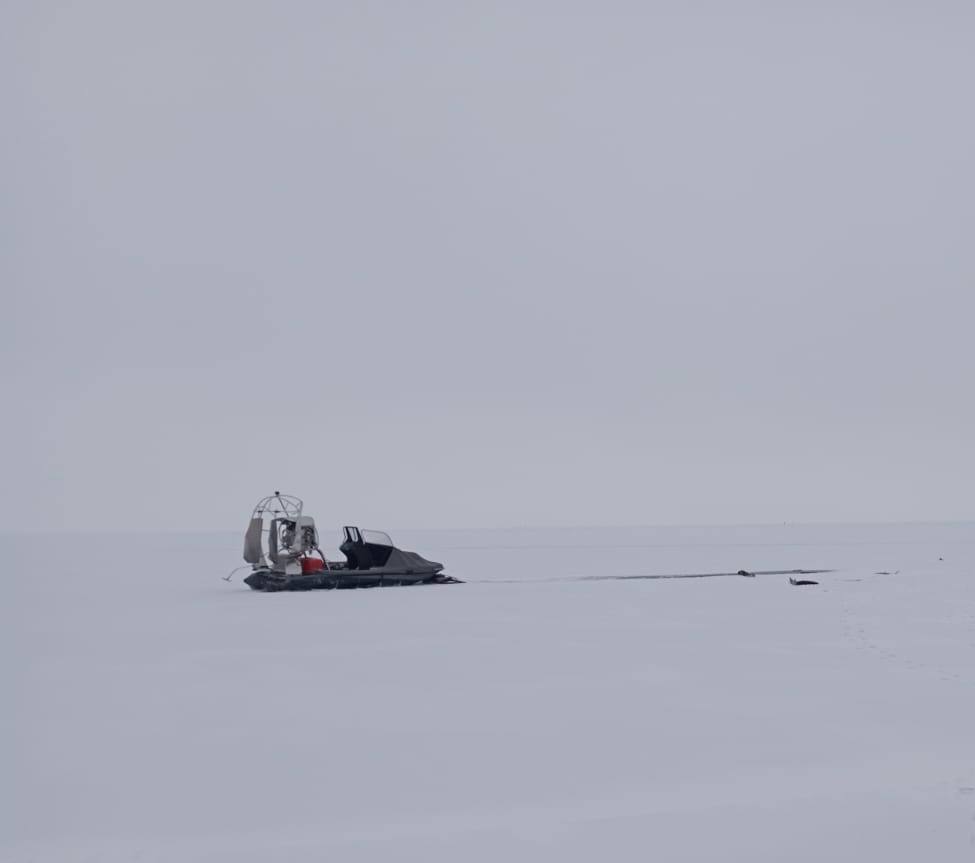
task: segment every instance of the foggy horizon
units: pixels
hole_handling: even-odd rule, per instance
[[[873,528],[941,526],[947,528],[975,525],[974,519],[943,519],[931,521],[893,521],[789,522],[770,523],[752,522],[650,524],[600,523],[590,524],[553,524],[547,525],[517,524],[489,526],[482,525],[445,527],[420,527],[408,525],[383,525],[360,523],[359,528],[389,531],[394,541],[399,534],[480,533],[525,532],[535,534],[548,532],[597,531],[604,535],[617,531],[670,531],[680,529],[695,530],[737,530],[784,528],[807,529],[830,528]],[[115,530],[106,521],[106,526],[72,527],[60,529],[66,535],[93,536],[111,535],[159,537],[185,535],[243,535],[247,520],[246,514],[242,524],[217,527],[201,527],[197,526],[154,529],[124,528]],[[310,505],[305,512],[314,518],[324,546],[337,548],[345,522],[322,522]],[[0,530],[0,535],[17,536],[40,534],[45,529],[28,525],[22,528]],[[675,547],[675,543],[664,543],[664,547]],[[693,547],[699,547],[701,543],[695,542]]]
[[[945,1],[893,8],[865,2],[785,9],[759,3],[486,5],[258,4],[5,4],[0,16],[0,91],[9,133],[0,144],[0,283],[4,288],[1,530],[242,530],[255,500],[277,488],[301,496],[320,527],[349,523],[389,529],[878,523],[971,521],[975,473],[972,322],[975,317],[975,121],[970,110],[975,6]]]

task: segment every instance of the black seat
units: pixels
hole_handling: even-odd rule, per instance
[[[340,547],[340,551],[346,556],[349,569],[362,570],[384,566],[389,558],[392,551],[392,546],[365,542],[358,528],[347,525],[344,529],[345,540]]]
[[[344,540],[340,547],[340,551],[346,556],[348,569],[352,570],[367,569],[371,566],[363,546],[361,536],[357,528],[347,526],[343,528],[344,534]]]

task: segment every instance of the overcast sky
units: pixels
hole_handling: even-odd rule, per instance
[[[0,6],[0,271],[3,404],[0,521],[4,527],[198,529],[240,527],[257,497],[279,488],[302,496],[319,523],[417,527],[962,519],[975,517],[975,115],[975,5],[970,2],[373,3],[5,2]]]

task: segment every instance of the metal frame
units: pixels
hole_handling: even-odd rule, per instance
[[[282,494],[276,490],[273,495],[266,496],[255,505],[251,518],[263,518],[265,514],[270,514],[272,518],[283,517],[294,520],[301,516],[303,508],[303,500],[293,495]],[[273,507],[277,502],[277,508]]]

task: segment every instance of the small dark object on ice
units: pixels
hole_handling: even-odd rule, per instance
[[[737,575],[742,576],[755,578],[755,573],[742,569],[737,572]]]
[[[791,585],[796,586],[818,585],[820,583],[814,580],[808,579],[797,579],[793,577],[789,577],[789,581]]]

